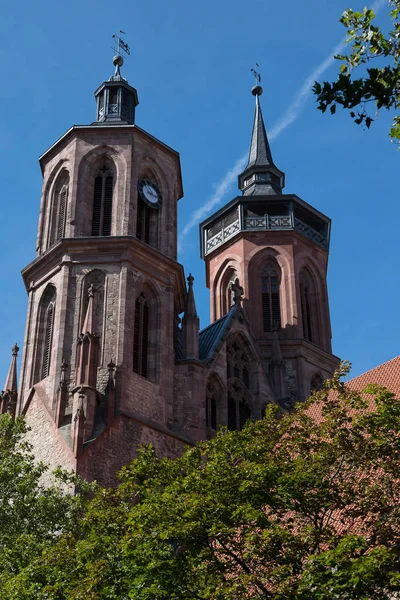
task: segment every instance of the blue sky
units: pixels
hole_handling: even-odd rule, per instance
[[[110,3],[103,0],[71,0],[67,3],[38,0],[34,3],[25,1],[3,5],[0,34],[0,121],[2,197],[0,205],[3,250],[0,261],[3,283],[0,298],[0,369],[6,377],[13,342],[23,343],[27,297],[19,271],[34,258],[42,175],[36,158],[73,124],[87,124],[95,119],[94,89],[112,74],[111,34],[123,28],[132,53],[122,72],[137,89],[140,101],[135,118],[138,125],[180,152],[185,196],[179,203],[180,260],[195,277],[196,298],[202,327],[209,323],[209,295],[205,285],[205,268],[199,257],[198,227],[193,227],[182,237],[196,210],[210,202],[232,168],[248,149],[254,110],[250,67],[259,62],[264,90],[261,100],[267,130],[274,132],[307,79],[326,60],[346,33],[338,18],[347,6],[360,10],[365,4],[357,0],[287,0],[283,4],[267,0],[204,0],[200,3],[182,0]],[[319,114],[313,94],[305,94],[293,113],[295,118],[271,143],[275,164],[286,173],[286,193],[294,193],[332,218],[332,234],[328,276],[334,353],[353,362],[354,376],[398,355],[399,315],[398,231],[400,220],[398,180],[400,153],[388,139],[390,115],[383,113],[368,132],[354,125],[347,114],[340,112],[334,117]],[[214,210],[235,196],[238,188],[233,182],[215,205]],[[334,79],[339,63],[330,65],[319,79]],[[379,17],[384,21],[388,9],[384,6]]]

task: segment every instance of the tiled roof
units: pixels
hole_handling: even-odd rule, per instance
[[[347,382],[348,387],[355,390],[361,390],[369,384],[375,384],[386,387],[398,397],[400,397],[400,356],[398,356],[374,368]]]
[[[199,333],[199,356],[200,360],[206,360],[212,357],[219,343],[223,336],[226,329],[233,317],[236,311],[236,306],[235,304],[227,314],[205,328]]]

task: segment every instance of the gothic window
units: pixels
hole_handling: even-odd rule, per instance
[[[59,176],[54,186],[52,205],[51,232],[50,233],[50,245],[65,236],[65,230],[67,207],[69,187],[69,173],[64,169]]]
[[[250,370],[251,358],[248,349],[237,339],[227,344],[227,376],[228,384],[227,407],[227,419],[228,429],[233,430],[241,430],[249,418],[251,418],[250,399]]]
[[[134,326],[134,337],[133,360],[133,371],[144,377],[148,377],[149,351],[149,306],[144,294],[140,294],[135,303]]]
[[[263,332],[271,332],[275,330],[279,331],[281,327],[280,291],[280,274],[278,268],[279,267],[272,262],[266,265],[261,272],[261,289],[262,311]]]
[[[225,272],[222,278],[220,294],[221,296],[221,316],[225,315],[230,309],[234,303],[233,298],[232,285],[238,282],[238,278],[236,270],[232,268],[228,268]]]
[[[314,300],[315,296],[311,280],[307,273],[303,271],[300,276],[300,296],[302,320],[303,334],[304,339],[312,342],[316,342]]]
[[[40,301],[38,317],[37,345],[36,354],[34,375],[33,384],[45,378],[49,375],[51,366],[51,355],[55,313],[56,295],[56,289],[53,285],[49,285],[44,292]]]
[[[100,169],[99,169],[95,177],[94,184],[93,210],[92,217],[92,225],[91,236],[107,236],[111,235],[112,211],[113,185],[114,184],[112,171],[105,165]]]

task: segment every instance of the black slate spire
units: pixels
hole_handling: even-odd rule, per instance
[[[262,114],[259,98],[263,91],[261,85],[257,85],[252,88],[252,93],[256,98],[256,103],[254,121],[248,163],[244,171],[239,176],[239,187],[242,191],[244,195],[274,195],[281,194],[284,186],[284,173],[274,165]]]

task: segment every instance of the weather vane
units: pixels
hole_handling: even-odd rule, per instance
[[[251,71],[254,75],[256,81],[256,85],[259,85],[261,82],[261,76],[258,70],[256,69],[260,66],[259,65],[258,63],[255,63],[256,68],[252,68]]]
[[[112,35],[112,37],[118,45],[117,47],[112,47],[113,51],[120,56],[122,56],[123,51],[126,55],[130,55],[130,49],[127,43],[122,39],[120,34],[126,35],[125,31],[119,30],[119,35]]]
[[[121,78],[120,72],[120,68],[124,63],[123,53],[130,56],[130,49],[127,43],[121,38],[121,34],[126,35],[125,31],[119,30],[119,35],[111,35],[118,47],[113,46],[112,49],[116,53],[113,59],[113,63],[115,67],[115,71],[114,76],[117,79]]]
[[[260,64],[256,63],[255,64],[256,68],[252,68],[251,71],[253,74],[255,78],[256,82],[251,91],[253,95],[257,97],[257,104],[258,102],[258,97],[263,93],[263,89],[260,84],[261,84],[261,76],[258,70]]]

